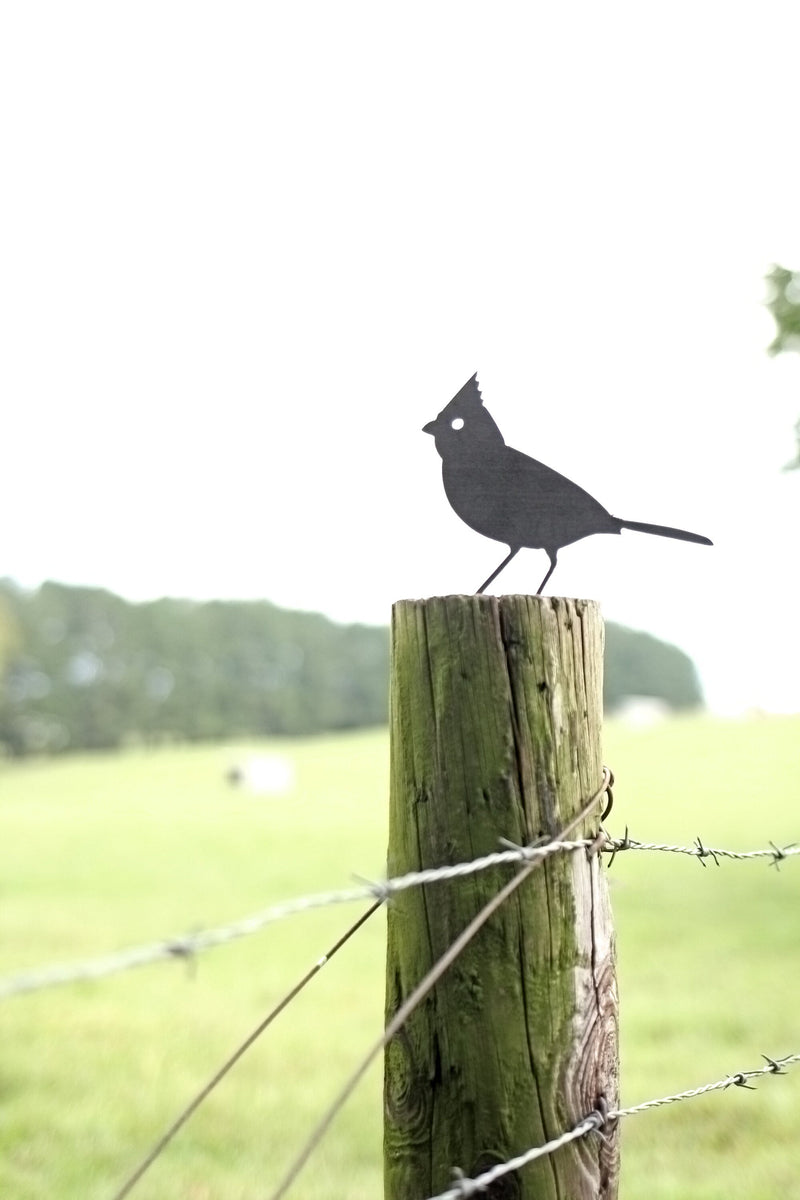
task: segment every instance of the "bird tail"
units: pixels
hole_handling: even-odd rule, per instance
[[[676,528],[646,523],[622,520],[621,527],[630,530],[707,545],[713,545],[712,541],[704,536]]]

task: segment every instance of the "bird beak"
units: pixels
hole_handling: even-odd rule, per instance
[[[424,432],[435,436],[436,432],[437,422],[435,421],[431,421],[423,427],[422,432]]]

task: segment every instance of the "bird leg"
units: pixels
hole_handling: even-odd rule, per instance
[[[482,584],[477,590],[475,594],[479,595],[483,593],[487,588],[518,552],[518,548],[511,549],[508,555],[495,570]]]
[[[550,561],[550,566],[541,583],[537,591],[537,595],[541,594],[545,585],[555,569],[557,562],[557,550],[552,552],[547,551]]]

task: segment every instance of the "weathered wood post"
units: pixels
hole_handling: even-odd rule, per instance
[[[454,1166],[470,1177],[570,1129],[604,1099],[610,1109],[617,1105],[617,1004],[612,924],[600,856],[578,851],[550,856],[493,916],[387,1047],[385,1059],[385,1200],[422,1200],[452,1187]],[[594,602],[543,597],[480,595],[397,602],[392,613],[390,875],[462,861],[497,850],[500,836],[521,844],[557,834],[581,809],[602,783],[601,748],[603,625]],[[386,1021],[469,921],[515,871],[513,865],[406,891],[391,901],[388,910]],[[617,1195],[618,1147],[614,1131],[606,1141],[591,1134],[493,1184],[488,1195],[509,1200],[610,1200]],[[570,834],[575,839],[598,831],[599,808]]]

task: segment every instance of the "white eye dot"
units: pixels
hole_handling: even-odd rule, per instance
[[[461,430],[464,426],[465,423],[463,419],[458,417],[451,420],[451,428],[454,430]]]

